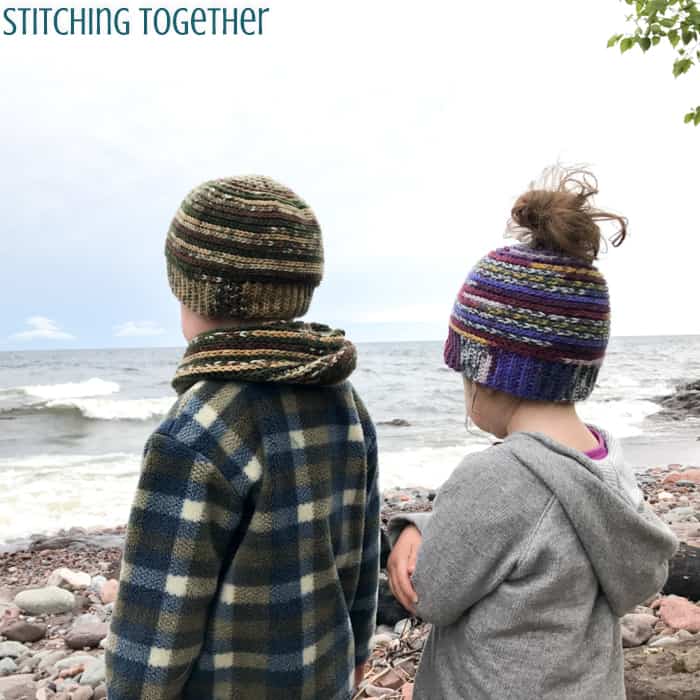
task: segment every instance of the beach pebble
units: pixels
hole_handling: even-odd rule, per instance
[[[12,623],[18,619],[22,611],[13,603],[0,603],[0,633],[2,633],[2,627]]]
[[[18,664],[20,667],[19,673],[33,673],[37,668],[41,660],[35,653],[30,656],[23,656],[18,659]]]
[[[405,631],[409,631],[411,628],[411,620],[408,618],[401,620],[394,626],[393,630],[394,634],[401,636]]]
[[[101,683],[94,689],[93,700],[104,700],[107,696],[107,689],[105,684]]]
[[[667,501],[671,500],[675,500],[675,496],[672,494],[668,492],[663,491],[656,495],[659,500],[665,500]]]
[[[695,673],[700,671],[700,646],[690,650],[681,656],[679,660],[682,665],[682,670],[687,673]]]
[[[34,697],[36,692],[36,685],[31,674],[21,674],[19,675],[12,675],[0,678],[0,695],[4,696],[6,700],[18,700],[23,697],[28,699]]]
[[[18,668],[16,663],[14,662],[12,658],[7,657],[0,660],[0,676],[5,676],[16,672]]]
[[[70,696],[70,700],[91,700],[94,696],[94,692],[92,687],[88,686],[80,686],[79,688],[71,692]]]
[[[75,618],[73,622],[73,627],[90,624],[100,623],[102,621],[98,615],[93,613],[84,613]]]
[[[690,506],[681,506],[673,509],[663,516],[663,519],[666,523],[671,524],[682,522],[697,522],[697,512],[695,508]]]
[[[7,641],[3,642],[0,642],[0,659],[7,657],[17,658],[26,653],[30,653],[29,648],[18,642],[14,641]]]
[[[83,664],[86,668],[93,663],[97,657],[87,654],[73,654],[59,660],[54,664],[54,668],[58,671],[69,669]]]
[[[44,652],[41,652],[37,655],[42,657],[38,668],[39,671],[44,671],[52,667],[67,655],[66,650],[57,650],[55,651],[51,651],[44,656]]]
[[[111,579],[106,581],[101,588],[99,595],[103,604],[115,603],[118,593],[119,583],[116,579]]]
[[[73,590],[83,589],[89,587],[91,583],[91,578],[89,574],[78,571],[74,571],[66,567],[62,567],[53,571],[50,575],[47,582],[47,586],[56,586]]]
[[[16,595],[14,601],[17,606],[26,612],[37,615],[42,614],[56,614],[68,612],[73,609],[75,602],[75,597],[70,591],[54,586],[25,590]]]
[[[107,636],[109,629],[109,625],[104,622],[83,622],[77,624],[66,634],[64,639],[67,646],[72,649],[81,649],[85,647],[97,647],[102,640]]]
[[[371,684],[367,684],[363,689],[365,696],[370,697],[378,697],[376,698],[386,697],[394,694],[393,689],[385,687],[376,686]]]
[[[2,630],[2,634],[9,640],[19,642],[34,642],[46,637],[47,628],[46,624],[31,622],[21,620],[11,624]]]
[[[695,638],[695,635],[687,630],[682,629],[676,632],[674,636],[681,641],[687,641]]]
[[[370,648],[374,648],[380,645],[387,645],[391,643],[395,639],[395,635],[389,634],[376,634],[371,637],[370,643]]]
[[[663,647],[669,647],[677,645],[682,641],[672,636],[663,636],[650,642],[648,646],[652,648]]]
[[[682,480],[686,481],[690,481],[697,485],[700,484],[700,468],[687,468],[682,473]]]
[[[95,612],[98,617],[100,621],[104,622],[110,619],[113,613],[114,603],[107,603],[109,604],[95,606]]]
[[[693,490],[696,486],[696,483],[692,481],[681,479],[677,481],[676,482],[676,486],[681,487],[689,488],[693,488]]]
[[[86,669],[80,677],[79,682],[84,685],[89,685],[93,688],[106,680],[106,670],[104,657],[96,657],[95,661],[89,666]]]
[[[92,577],[89,589],[99,595],[100,591],[107,580],[104,576],[100,575],[95,575],[97,576]]]
[[[632,647],[641,645],[651,638],[654,632],[654,626],[658,619],[653,615],[641,613],[631,613],[622,617],[620,622],[621,626],[623,647]]]

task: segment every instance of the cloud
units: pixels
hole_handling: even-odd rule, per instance
[[[20,331],[10,336],[10,340],[35,340],[39,339],[52,340],[74,340],[74,336],[60,329],[55,321],[42,316],[33,316],[26,319],[25,323],[29,326],[30,330]]]
[[[161,335],[166,331],[153,321],[128,321],[114,327],[114,337],[144,337]]]

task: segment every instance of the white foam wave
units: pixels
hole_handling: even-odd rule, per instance
[[[577,404],[577,410],[581,418],[585,421],[599,426],[609,431],[617,438],[624,438],[642,435],[644,431],[642,425],[645,418],[658,412],[661,408],[658,404],[645,400],[621,400],[599,401],[592,400]]]
[[[137,485],[140,468],[140,455],[125,453],[110,453],[96,456],[82,455],[63,456],[55,455],[38,455],[16,459],[0,458],[0,540],[5,541],[26,537],[34,533],[54,532],[61,528],[80,527],[112,527],[126,522]]]
[[[40,385],[19,387],[18,391],[29,397],[40,399],[44,401],[104,396],[120,392],[120,387],[118,383],[104,380],[95,377],[82,382],[47,385]]]
[[[94,398],[47,401],[46,408],[57,410],[76,410],[85,418],[95,420],[123,420],[144,421],[164,416],[171,407],[174,401],[173,397],[163,397],[163,398],[120,400]]]
[[[437,488],[443,484],[465,456],[470,453],[482,450],[490,443],[485,440],[463,445],[433,448],[429,447],[413,448],[389,452],[380,452],[379,459],[379,478],[381,490],[398,487],[422,486],[428,488]]]
[[[658,381],[650,382],[647,378],[641,379],[619,372],[611,372],[600,377],[596,386],[596,392],[593,396],[599,396],[608,399],[613,398],[618,399],[624,396],[633,396],[637,399],[648,399],[673,394],[676,388],[674,384],[667,381]]]

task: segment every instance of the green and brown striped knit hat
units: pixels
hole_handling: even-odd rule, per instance
[[[321,282],[323,270],[323,252],[320,228],[311,208],[291,190],[270,178],[262,176],[239,176],[205,182],[190,192],[183,201],[170,226],[165,247],[169,283],[174,294],[186,307],[201,315],[212,318],[287,320],[303,316],[308,309],[314,290]]]

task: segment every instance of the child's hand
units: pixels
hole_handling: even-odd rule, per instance
[[[418,599],[410,577],[414,572],[418,553],[422,540],[422,536],[419,530],[413,525],[405,527],[395,544],[388,559],[387,568],[389,583],[392,593],[403,606],[413,614],[415,614],[415,607]]]

